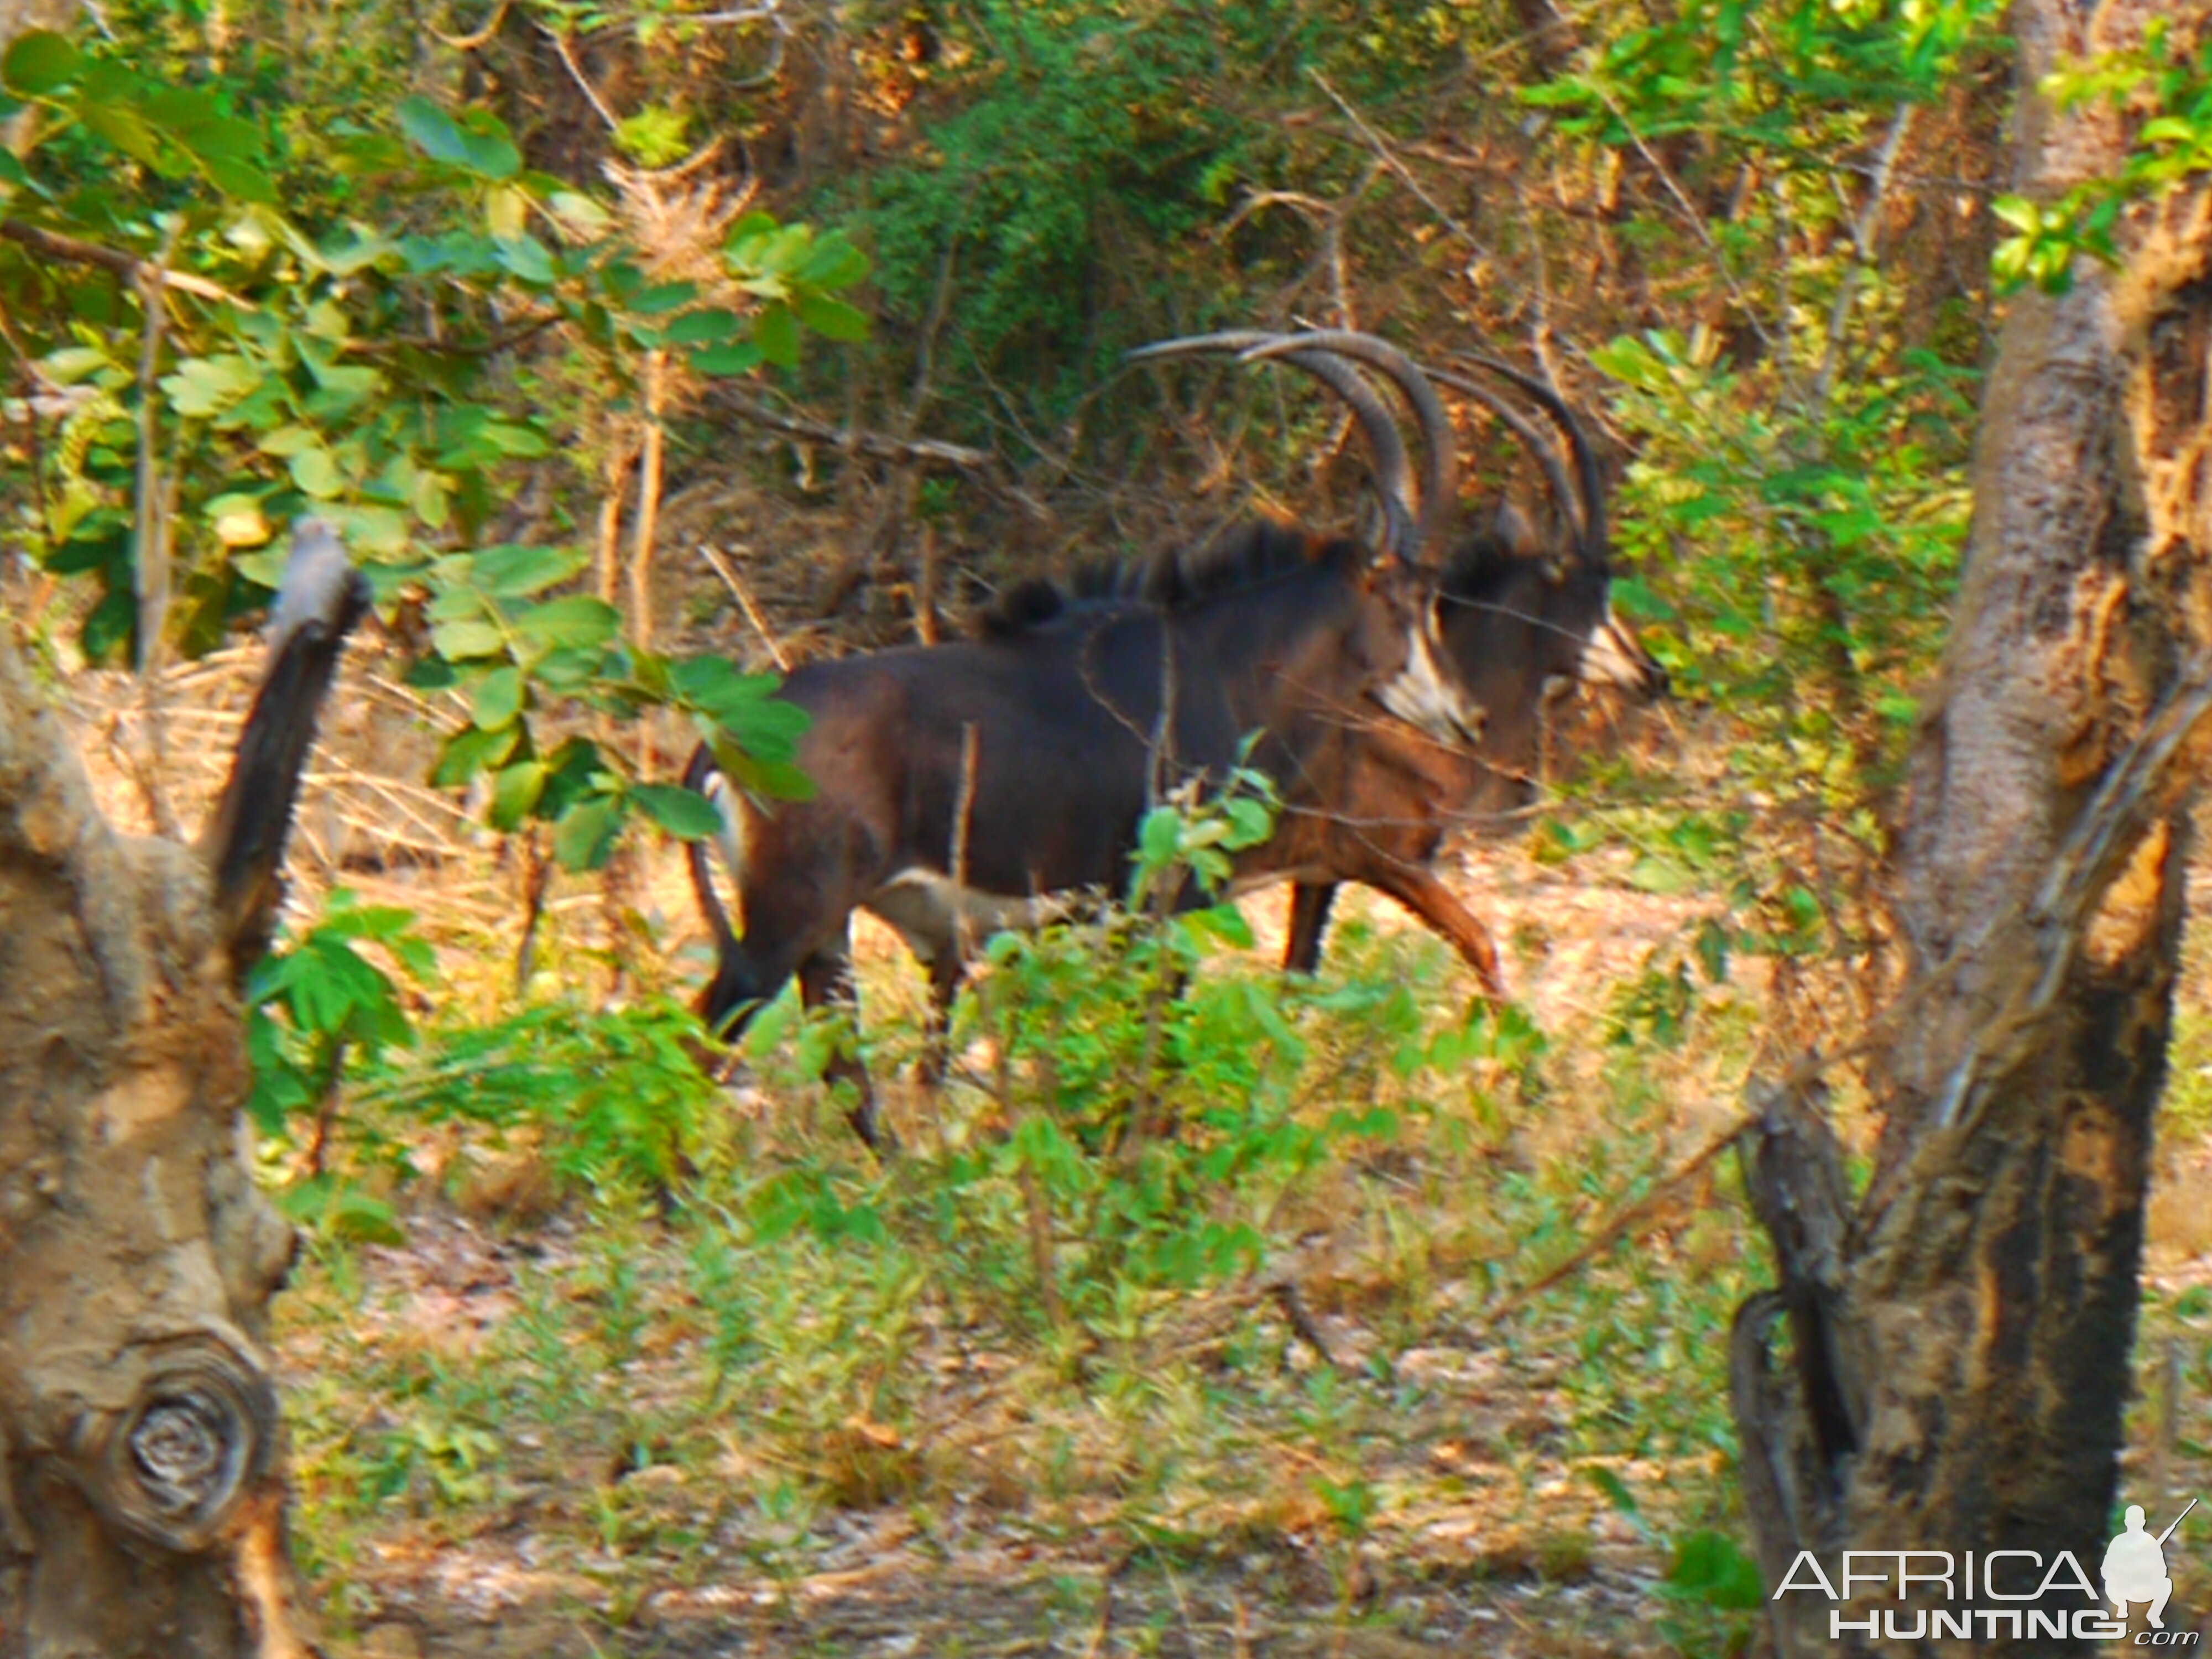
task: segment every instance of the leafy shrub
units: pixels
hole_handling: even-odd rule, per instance
[[[716,1089],[695,1055],[699,1028],[690,1012],[666,1000],[605,1011],[565,1000],[531,1006],[487,1025],[455,1027],[429,1033],[406,1060],[365,1070],[356,1093],[362,1108],[415,1122],[471,1124],[535,1135],[555,1176],[574,1188],[667,1188],[684,1170]]]
[[[349,891],[337,889],[328,896],[321,918],[296,939],[287,939],[257,965],[246,988],[248,1053],[256,1079],[247,1107],[257,1127],[267,1137],[288,1137],[297,1115],[328,1113],[348,1066],[374,1066],[391,1048],[411,1048],[416,1040],[398,982],[360,947],[370,944],[420,988],[434,985],[439,975],[431,946],[411,932],[413,913],[398,908],[362,905]]]

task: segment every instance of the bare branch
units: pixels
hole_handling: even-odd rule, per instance
[[[11,219],[0,221],[0,239],[9,240],[48,258],[104,268],[139,283],[158,266],[131,253],[43,229]],[[230,305],[244,312],[253,313],[258,307],[251,301],[215,283],[186,272],[162,271],[162,285],[167,289]]]
[[[1381,161],[1432,214],[1480,258],[1495,260],[1495,252],[1437,200],[1399,158],[1389,141],[1359,114],[1317,69],[1308,71],[1315,82],[1334,104]]]
[[[835,448],[846,454],[901,464],[935,464],[970,471],[995,471],[997,459],[987,452],[939,440],[893,438],[857,428],[843,429],[808,416],[778,410],[744,392],[726,386],[721,389],[720,399],[743,420],[795,438]]]
[[[511,7],[512,0],[500,0],[489,20],[477,30],[465,36],[457,37],[447,34],[434,25],[424,24],[427,31],[442,44],[453,50],[465,53],[478,50],[491,40],[502,25]]]

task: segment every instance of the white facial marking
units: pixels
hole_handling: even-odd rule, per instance
[[[1421,625],[1410,631],[1407,668],[1380,690],[1379,701],[1392,714],[1446,743],[1480,739],[1484,714],[1480,708],[1468,704],[1443,670],[1431,639],[1435,623],[1432,612],[1425,614]]]
[[[1584,647],[1578,665],[1578,677],[1586,684],[1642,690],[1654,683],[1654,669],[1648,656],[1624,629],[1609,606],[1604,619],[1593,632]]]

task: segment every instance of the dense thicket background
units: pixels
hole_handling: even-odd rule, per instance
[[[9,154],[0,155],[0,599],[69,706],[111,811],[189,830],[212,793],[284,525],[310,509],[339,526],[379,591],[307,805],[289,939],[254,988],[263,1171],[310,1242],[283,1316],[303,1561],[337,1624],[396,1651],[707,1651],[735,1619],[775,1651],[933,1651],[1732,1652],[1759,1631],[1724,1376],[1727,1321],[1766,1270],[1716,1143],[1749,1075],[1816,1050],[1849,1143],[1869,1147],[1862,1033],[1902,973],[1887,880],[1905,759],[1951,618],[1977,406],[2011,295],[2105,247],[2116,214],[2202,163],[2206,81],[2190,54],[2074,66],[2059,93],[2172,122],[2113,179],[2033,206],[2012,193],[2014,53],[1988,0],[1145,3],[270,3],[9,7]],[[1500,932],[1516,1006],[1486,1011],[1449,957],[1382,904],[1351,915],[1311,987],[1272,975],[1278,899],[1230,921],[1011,944],[959,1018],[968,1055],[942,1098],[891,1085],[909,1160],[881,1170],[847,1141],[817,1077],[840,1032],[781,1006],[757,1027],[734,1092],[699,1074],[680,1005],[706,961],[665,832],[697,833],[696,804],[666,787],[701,722],[775,788],[792,735],[753,674],[805,657],[932,635],[1016,574],[1202,538],[1259,505],[1342,522],[1358,511],[1357,442],[1305,388],[1252,370],[1130,371],[1121,354],[1167,333],[1302,320],[1373,329],[1432,361],[1484,348],[1544,368],[1602,433],[1616,483],[1616,604],[1674,675],[1678,702],[1654,715],[1585,710],[1528,821],[1477,824],[1455,879]],[[2130,1492],[2169,1511],[2203,1482],[2212,1367],[2212,1027],[2185,984],[2153,1217]],[[879,939],[864,948],[866,1042],[885,1076],[917,1051],[919,977]],[[1139,1170],[1089,1155],[1137,1091],[1159,1093],[1192,1125]],[[1468,494],[1540,501],[1534,472],[1471,407]],[[1176,960],[1201,963],[1164,1048],[1144,1028]]]

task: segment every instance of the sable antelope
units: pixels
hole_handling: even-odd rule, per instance
[[[1243,885],[1289,878],[1295,884],[1285,965],[1292,971],[1313,972],[1335,885],[1352,880],[1388,893],[1453,945],[1494,998],[1504,994],[1490,933],[1429,868],[1449,829],[1475,813],[1505,821],[1529,801],[1547,704],[1577,683],[1610,686],[1641,701],[1664,691],[1666,675],[1612,614],[1607,538],[1600,465],[1577,418],[1552,387],[1505,362],[1470,354],[1468,360],[1523,392],[1565,437],[1565,455],[1521,408],[1486,385],[1452,370],[1427,370],[1419,381],[1393,376],[1418,415],[1425,447],[1420,507],[1425,536],[1434,542],[1455,505],[1450,424],[1427,380],[1442,380],[1492,410],[1539,463],[1564,520],[1565,545],[1544,543],[1520,514],[1505,506],[1446,563],[1437,586],[1422,600],[1423,672],[1402,677],[1379,698],[1401,720],[1369,720],[1346,741],[1294,756],[1301,773],[1279,778],[1285,808],[1274,836],[1239,865]],[[1287,343],[1380,366],[1370,336],[1330,331],[1283,337],[1237,331],[1171,340],[1133,354],[1142,359],[1227,350],[1251,362],[1281,355]]]
[[[1355,735],[1393,708],[1446,739],[1465,725],[1434,654],[1431,573],[1420,564],[1450,501],[1448,491],[1425,489],[1418,518],[1407,505],[1405,449],[1388,411],[1338,349],[1271,336],[1264,343],[1346,398],[1374,452],[1384,506],[1383,551],[1261,523],[1205,556],[1171,556],[1084,574],[1069,592],[1046,582],[1024,583],[987,618],[981,638],[810,664],[792,673],[781,694],[811,715],[797,760],[817,789],[811,800],[763,805],[734,792],[700,749],[685,781],[720,801],[740,914],[734,927],[714,893],[705,846],[688,849],[693,884],[716,939],[720,960],[700,1009],[716,1030],[735,1030],[796,972],[807,1006],[852,1001],[848,917],[863,907],[892,925],[929,971],[935,1006],[947,1006],[964,972],[963,939],[1042,920],[1066,894],[1120,888],[1144,811],[1177,779],[1224,775],[1256,732],[1250,763],[1283,780],[1341,774]],[[1431,477],[1449,476],[1451,440],[1442,407],[1417,368],[1383,342],[1347,334],[1359,356],[1401,387],[1422,419]],[[877,1146],[872,1091],[857,1061],[838,1066],[860,1090],[854,1127]]]
[[[1292,972],[1315,972],[1336,884],[1352,880],[1392,895],[1445,936],[1496,994],[1496,956],[1486,930],[1455,903],[1429,870],[1448,832],[1462,823],[1515,824],[1534,797],[1548,712],[1577,685],[1608,688],[1639,702],[1665,696],[1668,677],[1611,610],[1609,540],[1601,465],[1581,424],[1553,386],[1494,358],[1467,353],[1466,360],[1510,382],[1529,398],[1565,439],[1565,457],[1528,416],[1481,383],[1453,370],[1429,370],[1430,376],[1478,399],[1503,419],[1539,462],[1564,520],[1565,546],[1547,543],[1508,505],[1449,560],[1431,607],[1437,653],[1453,684],[1453,705],[1475,716],[1452,743],[1407,726],[1376,730],[1356,751],[1354,768],[1322,808],[1288,813],[1273,842],[1285,862],[1304,871],[1294,885],[1285,963]]]

